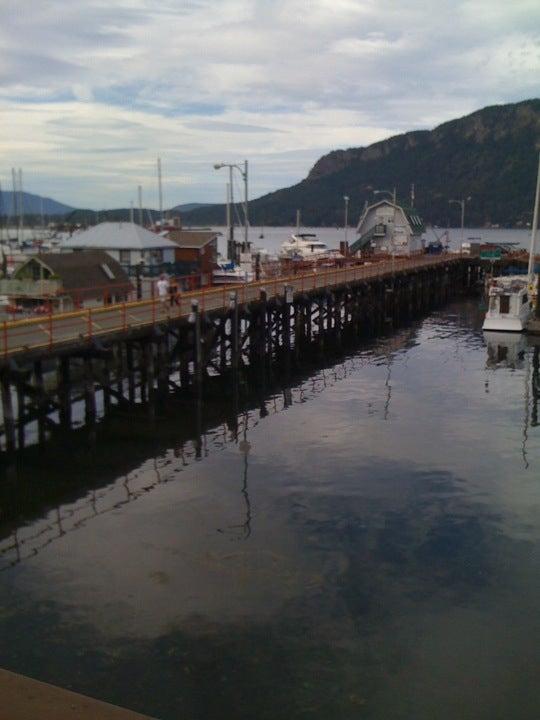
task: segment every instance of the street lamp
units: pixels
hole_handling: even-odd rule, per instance
[[[343,198],[345,203],[344,222],[344,232],[345,248],[347,248],[348,230],[348,212],[349,196],[344,195]]]
[[[471,200],[471,195],[466,198],[462,198],[458,200],[454,199],[449,199],[449,204],[453,204],[452,203],[460,205],[461,209],[461,244],[464,240],[464,228],[465,208],[465,203]]]
[[[244,160],[243,167],[241,165],[232,163],[220,163],[214,164],[214,168],[216,171],[225,167],[229,168],[230,196],[231,200],[231,204],[233,207],[233,169],[237,169],[239,171],[244,182],[244,189],[245,193],[244,202],[244,217],[245,221],[244,234],[244,239],[245,251],[248,247],[248,227],[249,223],[248,216],[248,161]],[[231,223],[230,234],[231,242],[233,239],[233,231],[234,219]]]
[[[373,195],[385,193],[389,195],[392,198],[393,204],[396,204],[396,189],[394,186],[393,191],[386,190],[382,190],[376,189],[378,190],[373,190]]]

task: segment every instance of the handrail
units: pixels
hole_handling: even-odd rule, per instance
[[[228,307],[228,292],[237,292],[239,304],[257,299],[261,290],[265,289],[269,298],[283,295],[285,285],[292,286],[295,293],[304,292],[323,287],[334,287],[344,283],[391,276],[403,270],[447,264],[463,258],[461,254],[439,256],[389,259],[368,265],[351,265],[341,268],[316,268],[311,272],[265,279],[249,283],[222,286],[179,293],[163,300],[157,297],[143,300],[135,300],[61,313],[4,322],[0,340],[0,356],[6,357],[18,352],[46,347],[52,349],[55,345],[78,340],[88,340],[93,337],[126,330],[131,327],[143,327],[173,319],[187,316],[191,310],[191,301],[198,300],[201,311],[217,310]]]

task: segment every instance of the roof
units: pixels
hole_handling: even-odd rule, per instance
[[[109,290],[122,294],[129,292],[133,287],[128,276],[119,263],[103,250],[87,250],[70,253],[45,253],[31,256],[17,271],[17,273],[24,267],[33,261],[37,261],[50,270],[53,275],[58,276],[62,285],[62,290],[75,295],[80,298],[97,297]]]
[[[176,229],[168,231],[167,236],[170,240],[174,242],[177,246],[185,248],[201,248],[217,238],[220,233],[212,231],[198,231]]]
[[[375,203],[365,207],[359,220],[357,226],[357,232],[360,233],[360,229],[365,219],[370,211],[380,206],[385,205],[400,210],[404,213],[406,219],[410,226],[412,233],[416,235],[420,235],[425,231],[425,227],[423,221],[417,213],[416,210],[408,207],[395,204],[387,199],[383,199]]]
[[[61,246],[68,249],[81,249],[86,248],[140,250],[170,248],[176,246],[173,242],[134,223],[126,222],[104,222],[85,230],[74,234]]]

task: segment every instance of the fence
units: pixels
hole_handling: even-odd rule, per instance
[[[89,341],[93,338],[126,331],[131,328],[140,328],[188,316],[192,310],[192,302],[197,301],[200,310],[206,312],[229,308],[231,291],[236,293],[237,301],[241,304],[259,299],[261,291],[265,291],[269,299],[283,295],[285,286],[291,287],[294,293],[303,293],[322,288],[330,288],[352,282],[390,277],[397,272],[445,265],[461,260],[461,254],[442,256],[395,259],[370,265],[335,268],[297,275],[281,277],[239,285],[229,285],[176,294],[171,305],[169,298],[162,300],[154,297],[148,300],[125,302],[60,314],[51,313],[41,317],[4,322],[0,336],[0,356],[7,357],[34,349],[51,349],[69,343]]]

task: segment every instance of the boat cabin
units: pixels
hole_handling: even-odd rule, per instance
[[[523,331],[532,311],[532,306],[527,276],[506,276],[492,279],[488,289],[488,307],[483,326],[484,330],[519,332]]]

